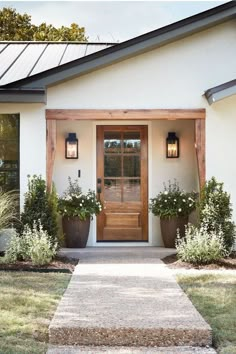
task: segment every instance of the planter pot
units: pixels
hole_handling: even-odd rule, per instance
[[[180,235],[182,237],[184,236],[185,232],[185,227],[188,223],[188,216],[183,216],[185,217],[179,217],[161,218],[160,221],[162,236],[164,244],[165,247],[170,248],[175,248],[175,242],[177,233],[177,229],[179,229]]]
[[[86,219],[87,220],[82,220],[78,217],[67,217],[63,216],[62,218],[62,222],[63,232],[65,236],[65,239],[66,247],[71,248],[85,248],[87,243],[89,233],[90,225],[90,218]]]

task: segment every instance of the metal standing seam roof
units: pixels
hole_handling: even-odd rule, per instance
[[[25,42],[21,41],[19,42],[0,42],[0,86],[25,78],[29,77],[34,75],[59,66],[107,48],[116,44],[114,43],[104,43],[70,42]]]

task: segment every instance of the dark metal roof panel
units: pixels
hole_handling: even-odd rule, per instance
[[[10,69],[6,72],[1,81],[1,85],[27,77],[32,69],[35,62],[41,54],[43,52],[45,45],[41,44],[40,44],[32,46],[28,45],[27,46],[27,47],[19,56],[15,62]]]
[[[0,53],[5,49],[8,44],[9,43],[1,43],[0,46]]]
[[[102,44],[98,45],[100,44],[92,44],[88,46],[87,45],[86,52],[86,56],[91,54],[102,50],[107,48],[108,47]]]
[[[111,46],[111,43],[97,44],[93,43],[69,42],[0,42],[0,87],[8,84],[48,70],[88,55],[86,52],[92,53]]]
[[[31,75],[33,75],[46,70],[50,69],[59,65],[62,56],[66,47],[66,44],[59,44],[53,45],[55,44],[49,44],[41,57],[31,73]]]
[[[19,56],[23,51],[26,47],[27,44],[23,44],[25,43],[19,45],[17,44],[8,45],[0,54],[0,78],[4,78],[3,77],[6,73],[12,66]]]
[[[68,45],[61,61],[61,64],[63,64],[74,60],[80,58],[84,56],[86,51],[86,45],[78,45],[68,44]]]

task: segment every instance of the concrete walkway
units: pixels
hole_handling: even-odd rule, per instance
[[[74,272],[70,283],[59,305],[49,328],[49,335],[52,346],[48,353],[52,354],[67,353],[97,353],[101,352],[116,353],[197,353],[213,353],[212,349],[205,348],[203,352],[198,348],[193,349],[189,347],[202,347],[210,346],[212,341],[211,329],[196,310],[190,301],[180,288],[169,270],[160,259],[175,251],[162,248],[145,247],[120,248],[89,248],[77,250],[62,250],[62,254],[77,257],[80,261]],[[161,351],[161,347],[166,347],[166,351]],[[174,347],[179,346],[176,352]],[[61,346],[74,346],[72,347],[59,347]]]

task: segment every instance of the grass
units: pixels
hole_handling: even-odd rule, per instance
[[[190,276],[178,276],[177,279],[180,285],[189,297],[195,306],[212,328],[213,332],[213,344],[216,349],[217,347],[217,352],[223,354],[236,354],[236,275],[212,275]]]
[[[57,305],[68,284],[70,278],[70,274],[52,273],[14,272],[0,272],[0,354],[33,354],[46,353],[48,338],[48,327]]]

